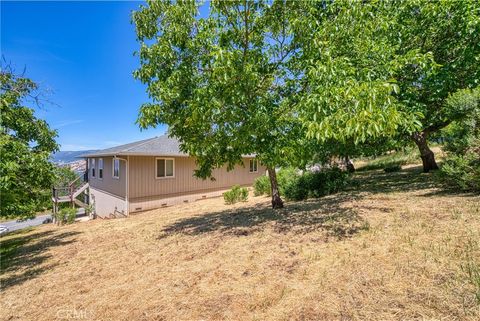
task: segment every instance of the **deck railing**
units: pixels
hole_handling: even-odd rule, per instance
[[[69,183],[68,186],[56,187],[52,187],[52,197],[55,201],[61,199],[61,198],[70,197],[70,198],[73,203],[73,196],[76,190],[86,183],[88,182],[88,172],[86,171],[80,175],[74,180]]]

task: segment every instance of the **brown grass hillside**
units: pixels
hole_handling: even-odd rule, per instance
[[[286,203],[286,209],[269,210],[269,198],[251,197],[248,202],[228,207],[220,198],[146,212],[124,219],[91,221],[62,227],[43,226],[30,231],[11,234],[2,238],[1,315],[2,320],[238,320],[480,320],[480,197],[442,189],[432,178],[431,174],[422,174],[417,166],[399,172],[386,174],[381,171],[358,172],[349,191],[316,200]]]

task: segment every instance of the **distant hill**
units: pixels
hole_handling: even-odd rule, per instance
[[[96,150],[83,150],[81,151],[60,151],[56,153],[54,153],[51,157],[52,162],[53,162],[60,165],[62,164],[66,164],[81,160],[77,157],[83,154],[94,152]]]

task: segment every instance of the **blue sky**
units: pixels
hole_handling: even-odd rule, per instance
[[[60,106],[49,105],[43,110],[37,110],[37,116],[44,119],[59,132],[58,141],[61,145],[61,150],[99,149],[161,135],[167,130],[164,125],[141,132],[135,122],[140,105],[148,100],[144,85],[132,78],[132,71],[138,67],[138,58],[133,56],[133,52],[138,48],[134,27],[130,22],[130,14],[143,2],[9,2],[1,1],[1,53],[20,73],[26,66],[26,76],[39,83],[44,90],[52,90],[48,99]]]

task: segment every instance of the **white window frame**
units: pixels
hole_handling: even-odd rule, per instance
[[[258,173],[258,160],[256,159],[249,159],[249,173]],[[252,165],[253,169],[254,169],[252,172],[251,167],[251,166],[250,166],[253,161],[253,167]]]
[[[91,169],[90,167],[91,171],[91,178],[96,178],[96,163],[95,158],[91,158],[90,161]]]
[[[155,160],[155,174],[154,174],[156,179],[168,179],[175,178],[175,159],[173,158],[160,157],[156,157]],[[159,177],[157,176],[158,170],[157,168],[158,164],[158,160],[165,160],[164,164],[165,168],[164,167],[165,176],[163,177]],[[173,164],[173,175],[171,176],[166,176],[166,166],[167,160],[172,160]]]
[[[99,180],[103,180],[104,172],[104,162],[103,158],[99,158],[98,161],[98,178]],[[100,170],[102,174],[100,176]]]
[[[119,179],[120,177],[120,163],[121,163],[119,158],[115,158],[115,156],[112,160],[112,178],[115,179]],[[118,176],[115,176],[115,164],[118,160]]]

